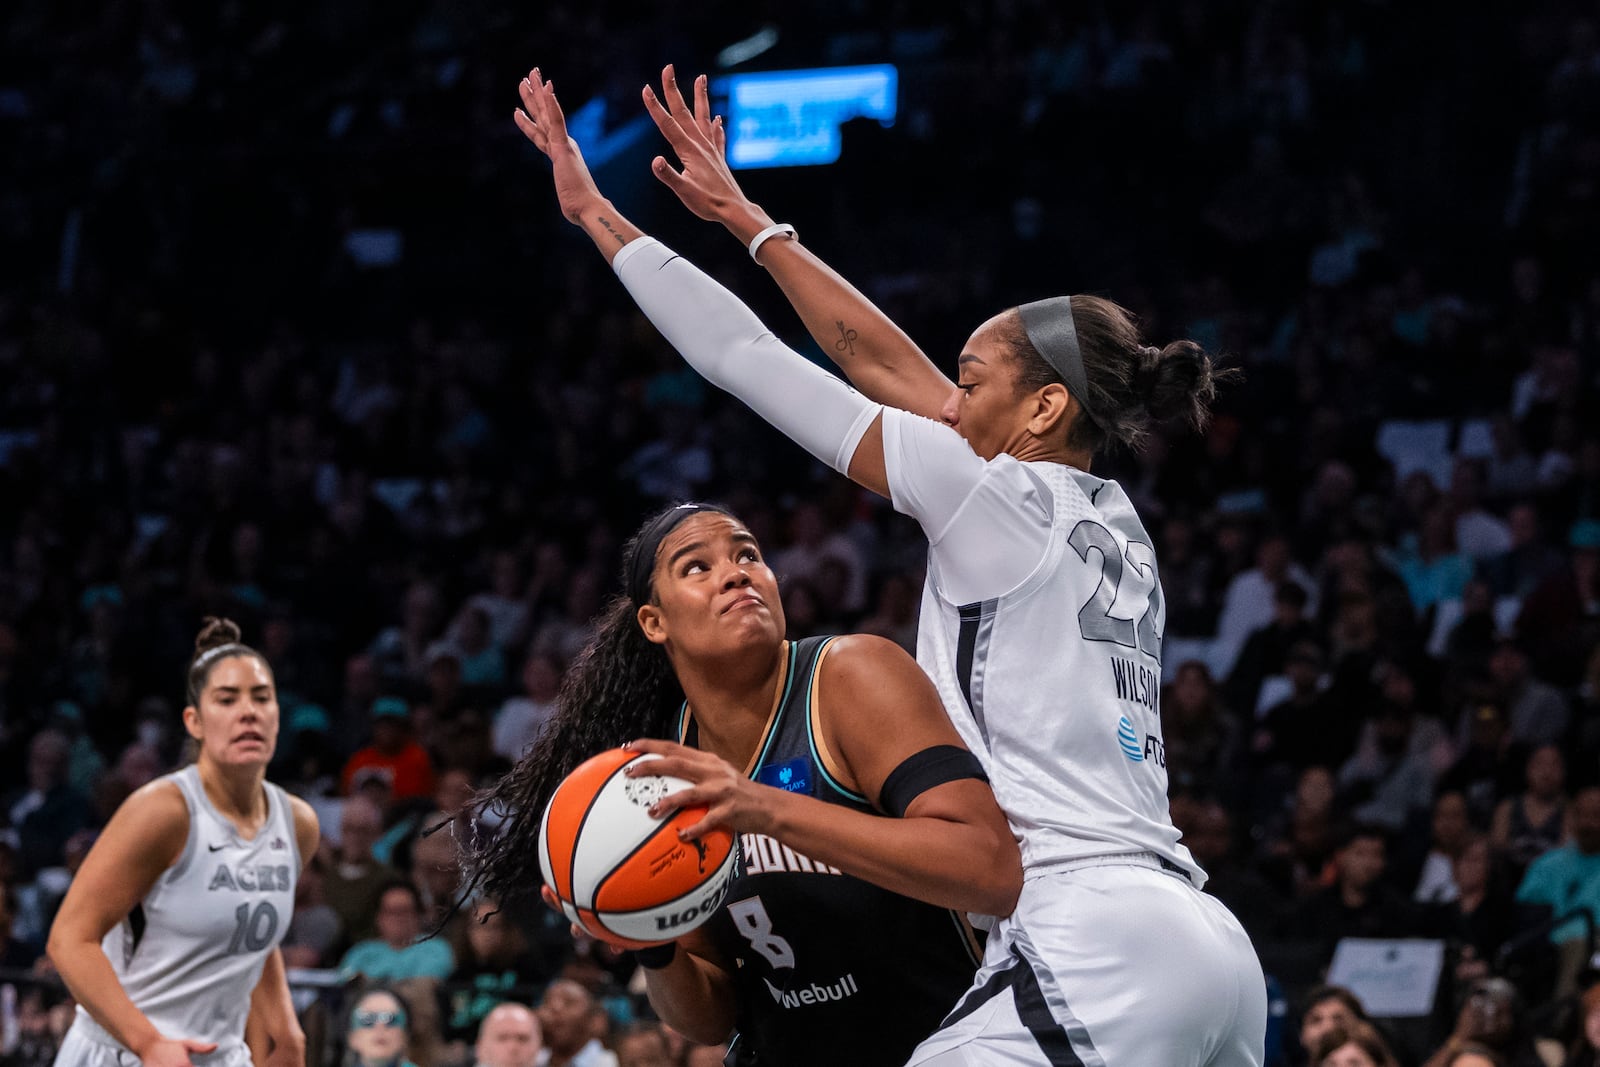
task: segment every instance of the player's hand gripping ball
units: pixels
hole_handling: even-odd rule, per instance
[[[673,940],[707,921],[723,900],[734,867],[734,836],[724,828],[710,831],[696,841],[681,841],[677,832],[698,822],[708,809],[698,806],[681,809],[660,820],[647,811],[660,798],[691,787],[692,783],[673,777],[643,775],[629,779],[623,772],[628,765],[660,757],[615,749],[598,754],[577,767],[557,788],[541,820],[538,853],[543,876],[567,917],[596,938],[634,948]]]

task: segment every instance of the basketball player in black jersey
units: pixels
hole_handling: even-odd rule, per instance
[[[691,840],[716,825],[740,836],[739,866],[723,907],[709,924],[641,955],[653,1004],[663,1020],[696,1040],[716,1044],[736,1033],[728,1063],[766,1067],[834,1062],[899,1065],[938,1024],[970,983],[979,955],[963,913],[1009,914],[1021,887],[1020,855],[976,760],[961,744],[926,676],[898,645],[867,635],[788,642],[775,579],[745,525],[721,508],[690,504],[664,510],[642,526],[625,551],[626,592],[614,600],[563,687],[556,719],[483,804],[514,813],[503,832],[482,850],[475,877],[486,893],[503,900],[525,896],[536,882],[538,817],[555,786],[581,759],[626,742],[664,758],[652,769],[689,780],[695,787],[659,801],[659,814],[681,805],[706,804],[708,815],[684,834]]]

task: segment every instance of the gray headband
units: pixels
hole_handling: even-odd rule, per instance
[[[1092,417],[1087,398],[1087,383],[1069,295],[1036,301],[1018,306],[1018,310],[1028,339],[1039,354],[1062,378],[1069,391],[1084,411]]]

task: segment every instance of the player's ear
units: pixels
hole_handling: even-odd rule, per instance
[[[664,644],[667,639],[667,634],[664,616],[657,605],[651,604],[645,604],[637,610],[636,619],[647,640],[655,644]]]
[[[199,709],[193,704],[185,706],[183,713],[183,721],[188,734],[197,741],[202,739],[202,733]]]
[[[1062,426],[1067,425],[1077,406],[1067,389],[1059,383],[1051,383],[1034,394],[1033,405],[1027,428],[1035,437],[1043,437]]]

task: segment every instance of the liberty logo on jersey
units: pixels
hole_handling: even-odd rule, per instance
[[[815,983],[796,991],[779,990],[768,978],[763,980],[775,1002],[784,1009],[823,1004],[833,1001],[840,1001],[860,990],[852,973],[844,976],[839,980],[825,986]]]

